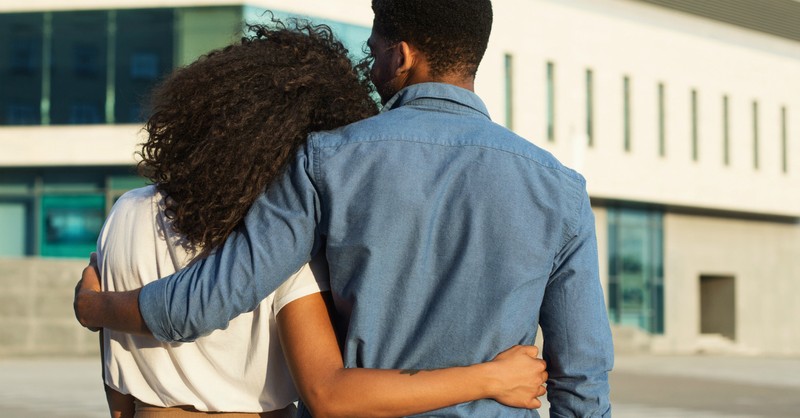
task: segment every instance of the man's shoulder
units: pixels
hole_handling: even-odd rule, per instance
[[[501,160],[505,159],[509,161],[521,159],[528,162],[531,170],[545,172],[574,184],[578,187],[585,187],[585,180],[582,175],[564,165],[548,151],[508,129],[484,117],[468,117],[456,114],[432,114],[405,107],[401,107],[331,131],[318,132],[311,135],[310,140],[314,148],[337,148],[350,144],[362,144],[371,143],[376,146],[389,142],[404,142],[421,146],[441,146],[459,148],[478,148],[486,152],[502,155]]]
[[[529,161],[533,164],[544,170],[550,171],[557,175],[572,182],[581,187],[585,187],[585,180],[583,176],[573,169],[566,166],[557,158],[552,153],[537,145],[533,142],[498,124],[493,124],[498,137],[502,137],[501,141],[492,141],[491,145],[500,151],[507,152],[516,155]]]

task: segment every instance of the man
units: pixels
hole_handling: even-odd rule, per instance
[[[373,0],[374,24],[368,44],[374,61],[371,76],[385,106],[383,114],[332,132],[313,134],[285,175],[254,204],[243,225],[216,252],[183,271],[133,292],[116,294],[76,293],[76,314],[84,325],[152,333],[164,341],[187,341],[226,325],[231,318],[254,307],[321,248],[326,251],[336,308],[345,330],[344,353],[346,367],[427,369],[483,362],[512,344],[533,343],[538,323],[544,331],[544,355],[550,374],[548,389],[552,416],[610,416],[607,375],[613,363],[612,344],[599,280],[593,217],[583,178],[537,147],[491,121],[481,100],[473,92],[474,78],[488,42],[492,13],[490,0]],[[489,399],[438,410],[436,416],[481,417],[537,416],[535,411],[507,408]]]

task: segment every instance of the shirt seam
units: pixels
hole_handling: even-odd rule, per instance
[[[488,112],[480,109],[475,106],[451,98],[447,98],[424,96],[420,96],[420,97],[412,99],[393,109],[398,109],[402,107],[423,108],[430,108],[435,111],[439,109],[456,111],[461,114],[468,115],[473,115],[491,120]]]
[[[581,184],[580,178],[575,177],[574,172],[561,165],[550,165],[525,155],[516,152],[479,144],[441,144],[418,140],[408,139],[369,139],[367,140],[362,140],[342,142],[335,144],[316,144],[317,149],[326,148],[336,148],[348,145],[352,145],[365,143],[386,142],[403,142],[423,144],[427,145],[445,147],[472,147],[505,153],[517,156],[544,168],[555,170],[563,174],[574,183]]]

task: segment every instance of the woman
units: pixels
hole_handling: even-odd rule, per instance
[[[296,22],[291,29],[278,22],[274,28],[250,26],[253,35],[173,72],[152,94],[152,115],[144,126],[149,136],[141,151],[140,172],[155,184],[128,192],[115,204],[98,241],[98,264],[105,290],[127,290],[144,286],[143,277],[164,277],[217,247],[242,220],[251,204],[282,171],[310,132],[337,128],[375,114],[377,109],[363,68],[353,68],[341,43],[334,39],[329,28]],[[328,311],[330,306],[324,259],[317,258],[292,276],[252,312],[236,317],[227,327],[189,344],[163,344],[152,338],[106,331],[104,338],[104,374],[112,416],[177,417],[223,411],[225,416],[292,417],[297,396],[291,380],[316,416],[396,416],[412,414],[482,398],[492,398],[515,407],[536,407],[544,390],[540,385],[546,377],[532,347],[514,347],[485,364],[417,373],[386,370],[344,369]]]

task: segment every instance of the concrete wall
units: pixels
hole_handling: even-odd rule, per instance
[[[665,336],[654,338],[653,348],[659,351],[682,352],[722,349],[745,353],[780,355],[800,355],[800,306],[797,302],[797,295],[800,290],[800,224],[794,225],[758,221],[704,217],[667,213],[664,218],[665,254]],[[725,339],[701,334],[700,276],[734,277],[735,295],[735,340],[725,347]]]
[[[19,259],[0,258],[0,286],[4,289],[0,293],[0,357],[39,355],[85,355],[98,353],[98,335],[82,328],[74,318],[72,304],[74,287],[86,262],[82,260],[60,260],[35,258]]]

